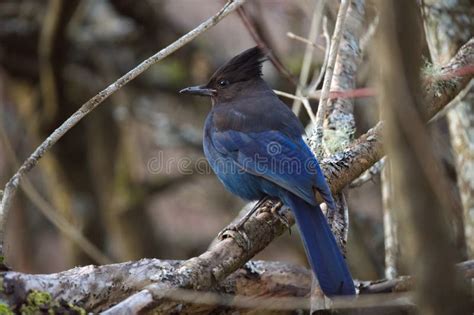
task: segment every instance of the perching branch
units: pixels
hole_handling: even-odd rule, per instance
[[[193,291],[179,288],[180,277],[178,271],[183,262],[179,261],[152,259],[144,259],[139,261],[101,266],[85,266],[54,274],[44,275],[34,275],[17,272],[4,272],[1,276],[3,287],[0,297],[6,302],[19,308],[22,304],[26,303],[28,295],[34,292],[47,292],[54,301],[64,300],[93,313],[106,311],[110,313],[122,314],[128,310],[136,313],[144,308],[147,303],[153,300],[153,294],[143,288],[150,285],[167,286],[160,293],[164,301],[153,309],[157,314],[180,308],[183,313],[199,312],[204,313],[217,313],[225,307],[234,309],[245,308],[260,310],[287,310],[310,309],[307,297],[311,289],[310,270],[300,266],[281,262],[257,261],[250,262],[211,289],[207,290]],[[408,275],[391,280],[364,281],[356,283],[361,295],[355,300],[335,299],[332,303],[332,309],[368,307],[383,303],[390,303],[391,297],[395,300],[399,295],[388,296],[387,293],[402,293],[413,289],[413,278]],[[458,263],[457,268],[467,280],[474,278],[474,260]],[[132,299],[127,297],[136,292],[141,292]],[[53,302],[42,307],[54,307]]]
[[[4,241],[5,226],[9,210],[14,196],[20,184],[21,179],[33,168],[34,168],[43,155],[63,136],[81,120],[105,100],[114,93],[153,65],[188,43],[201,34],[216,24],[229,14],[235,10],[245,2],[245,0],[229,0],[223,8],[216,14],[165,48],[161,50],[141,63],[136,67],[128,72],[116,81],[100,92],[84,104],[46,139],[28,158],[8,182],[5,186],[2,200],[0,206],[0,256],[4,255],[3,241]]]

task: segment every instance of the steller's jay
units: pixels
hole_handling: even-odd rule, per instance
[[[205,154],[212,168],[226,188],[236,195],[247,200],[259,200],[258,206],[269,198],[278,198],[293,211],[301,234],[308,259],[322,289],[327,296],[355,294],[354,284],[347,266],[324,215],[321,210],[315,197],[316,191],[320,194],[330,210],[334,208],[334,202],[328,185],[315,157],[302,138],[304,131],[302,124],[289,108],[282,102],[262,78],[262,64],[267,53],[254,46],[233,58],[217,70],[206,85],[185,88],[179,92],[212,97],[212,108],[205,121],[203,145]]]

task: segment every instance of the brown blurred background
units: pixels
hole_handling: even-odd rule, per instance
[[[218,232],[232,220],[245,203],[226,192],[204,162],[201,146],[202,126],[210,105],[208,99],[181,96],[177,92],[180,88],[205,82],[216,68],[230,57],[256,44],[236,13],[231,15],[215,27],[155,66],[114,95],[64,137],[29,176],[35,188],[55,212],[60,214],[112,261],[117,262],[148,257],[164,259],[185,259],[202,253]],[[0,148],[0,181],[4,184],[16,169],[15,159],[22,162],[41,141],[87,100],[141,61],[165,46],[219,10],[224,1],[155,0],[63,1],[5,0],[0,3],[0,105],[2,141]],[[61,271],[77,265],[106,262],[94,259],[75,242],[63,235],[40,211],[38,203],[21,191],[17,197],[8,222],[7,252],[8,262],[15,270],[38,273]],[[377,174],[374,180],[347,192],[351,217],[348,247],[348,260],[355,278],[376,279],[384,276],[383,224],[380,182]],[[247,3],[245,9],[272,51],[295,76],[299,75],[305,44],[286,37],[287,31],[306,37],[312,11],[310,1],[260,0]],[[292,234],[285,234],[256,257],[258,258],[307,264],[295,227]],[[363,133],[379,119],[374,99],[356,99],[357,134]],[[265,77],[274,88],[293,93],[295,87],[268,62],[264,68]],[[442,148],[447,145],[446,128],[442,122],[435,126],[435,136]],[[364,61],[359,70],[358,87],[367,86],[368,61]],[[325,51],[316,49],[312,69],[319,69]],[[336,8],[328,2],[329,25],[332,30]],[[443,150],[447,167],[452,163],[449,150]],[[14,157],[8,153],[7,145],[13,147]],[[325,43],[321,36],[317,42],[324,47]],[[309,119],[302,113],[302,121]]]

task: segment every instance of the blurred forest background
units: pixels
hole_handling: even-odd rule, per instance
[[[202,150],[202,127],[211,102],[207,99],[178,95],[181,88],[206,82],[216,68],[231,57],[256,44],[238,14],[232,15],[152,68],[120,91],[62,138],[29,175],[32,186],[19,192],[9,219],[6,242],[8,262],[17,271],[36,273],[58,272],[79,265],[118,262],[148,257],[167,259],[186,259],[202,253],[220,230],[232,221],[244,204],[225,190],[206,165]],[[73,0],[65,1],[5,0],[0,2],[0,112],[1,118],[0,181],[4,184],[33,149],[84,102],[147,57],[173,41],[222,7],[224,1],[154,0]],[[384,278],[384,245],[382,183],[378,172],[368,182],[348,188],[346,195],[350,211],[350,231],[348,243],[348,260],[354,279]],[[306,44],[288,37],[287,31],[306,37],[311,20],[312,5],[311,1],[259,0],[245,4],[247,16],[261,37],[294,77],[299,77]],[[306,265],[305,255],[295,226],[292,233],[279,238],[258,255],[257,259],[285,261]],[[450,178],[453,191],[457,190],[455,169],[446,119],[440,119],[429,127]],[[356,137],[365,132],[380,119],[374,98],[355,98]],[[296,87],[268,61],[264,67],[265,79],[276,89],[293,93]],[[456,242],[460,260],[466,256],[462,222],[462,209],[459,201]],[[321,35],[317,40],[311,69],[317,72],[323,62],[326,43]],[[368,61],[366,56],[358,70],[357,87],[370,86]],[[327,1],[326,10],[331,34],[338,7],[337,1]],[[70,232],[68,236],[47,218],[57,214],[71,225],[58,224]],[[366,9],[366,21],[373,21],[374,13],[369,4]],[[308,123],[307,114],[302,112],[301,119]],[[426,46],[424,52],[429,60],[429,52]],[[292,100],[282,99],[291,106]]]

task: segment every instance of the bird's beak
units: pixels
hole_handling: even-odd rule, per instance
[[[201,86],[197,86],[189,87],[183,89],[179,91],[179,93],[184,94],[189,94],[205,96],[213,96],[216,94],[216,90],[205,87],[207,86],[202,85]]]

